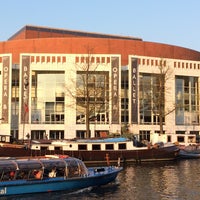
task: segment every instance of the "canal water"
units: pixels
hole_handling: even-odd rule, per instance
[[[75,200],[91,200],[95,199],[102,200],[106,199],[121,200],[200,200],[200,159],[198,160],[181,160],[173,162],[149,163],[143,163],[139,165],[134,164],[125,166],[124,170],[120,173],[116,181],[108,185],[96,188],[89,188],[72,193],[60,192],[40,194],[31,194],[5,198],[5,197],[0,198],[4,200],[37,200],[68,200],[66,199]]]

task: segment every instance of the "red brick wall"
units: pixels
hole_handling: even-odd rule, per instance
[[[64,31],[63,33],[61,29],[52,29],[50,28],[45,31],[43,27],[42,28],[38,27],[33,27],[33,29],[32,30],[28,29],[29,28],[25,26],[25,27],[12,36],[10,40],[27,39],[45,38],[65,37],[85,37],[83,36],[78,35],[79,32],[77,31],[71,32],[70,34],[70,30],[68,33],[63,30]],[[80,33],[84,33],[86,32],[82,32],[80,31]],[[57,30],[59,31],[56,31]]]
[[[19,63],[19,54],[22,53],[67,53],[80,54],[84,53],[87,54],[87,50],[85,46],[95,47],[93,53],[104,54],[122,54],[122,65],[127,65],[128,61],[128,55],[133,55],[148,56],[164,58],[181,59],[189,60],[200,61],[200,52],[195,51],[190,49],[169,45],[157,43],[140,41],[132,40],[108,39],[101,39],[81,37],[82,38],[74,37],[68,38],[48,38],[17,40],[13,40],[5,42],[0,42],[0,54],[7,53],[12,53],[14,63]]]

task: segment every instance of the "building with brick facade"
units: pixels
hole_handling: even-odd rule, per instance
[[[200,66],[200,52],[182,47],[171,45],[144,41],[140,38],[60,29],[27,25],[5,41],[0,42],[0,82],[2,86],[0,90],[0,141],[9,141],[10,137],[18,139],[26,139],[28,135],[33,139],[55,139],[82,138],[86,137],[85,112],[85,97],[82,95],[84,91],[84,81],[87,76],[86,70],[89,72],[91,108],[90,137],[100,137],[112,133],[121,133],[123,127],[131,133],[138,135],[141,139],[150,140],[150,133],[160,131],[158,112],[152,109],[156,107],[155,101],[157,84],[161,65],[170,69],[170,77],[166,82],[163,90],[165,91],[163,108],[165,112],[170,111],[168,115],[163,116],[163,132],[169,134],[192,134],[199,135],[200,128],[199,123],[199,88]]]

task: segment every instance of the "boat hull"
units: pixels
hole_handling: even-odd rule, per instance
[[[199,153],[190,151],[183,150],[181,149],[179,153],[179,157],[182,159],[200,159],[200,153],[198,152]]]
[[[74,157],[76,157],[82,160],[87,164],[89,163],[91,164],[102,163],[100,164],[106,163],[109,161],[110,163],[115,162],[115,163],[119,161],[120,158],[120,162],[141,162],[160,161],[173,160],[177,158],[178,156],[179,149],[177,146],[171,145],[173,146],[169,146],[160,148],[140,148],[132,150],[94,150],[96,151],[85,150],[34,150],[22,148],[2,147],[0,149],[0,157],[21,157],[28,156],[35,157],[47,155],[53,155],[57,154],[62,155],[68,155]]]
[[[70,179],[62,177],[51,178],[47,178],[40,180],[18,180],[12,181],[0,182],[0,196],[14,195],[32,193],[54,192],[55,191],[64,191],[69,192],[85,188],[99,186],[107,184],[115,180],[118,174],[122,169],[123,168],[117,168],[113,169],[113,166],[111,169],[107,168],[104,172],[95,174],[94,169],[93,171],[89,171],[89,175],[86,177],[82,177]]]

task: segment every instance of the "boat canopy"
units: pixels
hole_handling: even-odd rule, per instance
[[[43,159],[39,161],[42,163],[43,167],[47,169],[48,168],[54,168],[52,167],[60,168],[64,168],[68,165],[66,165],[66,161],[63,159]]]
[[[53,170],[57,171],[56,172],[56,176],[75,177],[82,176],[86,176],[88,175],[88,171],[84,163],[80,160],[72,157],[67,157],[69,158],[49,158],[33,159],[5,160],[1,160],[0,163],[0,180],[7,180],[8,178],[6,174],[9,174],[13,171],[15,175],[16,174],[13,178],[14,179],[24,179],[24,176],[23,178],[19,178],[19,174],[22,172],[27,175],[25,179],[32,179],[31,174],[33,174],[40,171],[42,172],[42,176],[40,178],[47,176]]]
[[[3,160],[1,161],[0,162],[0,173],[3,171],[14,171],[18,168],[17,167],[16,163],[15,163],[10,160],[4,160],[6,161]]]
[[[24,169],[22,170],[37,169],[42,169],[43,165],[39,160],[28,160],[28,163],[27,160],[16,160],[15,162],[19,170],[20,170]]]

